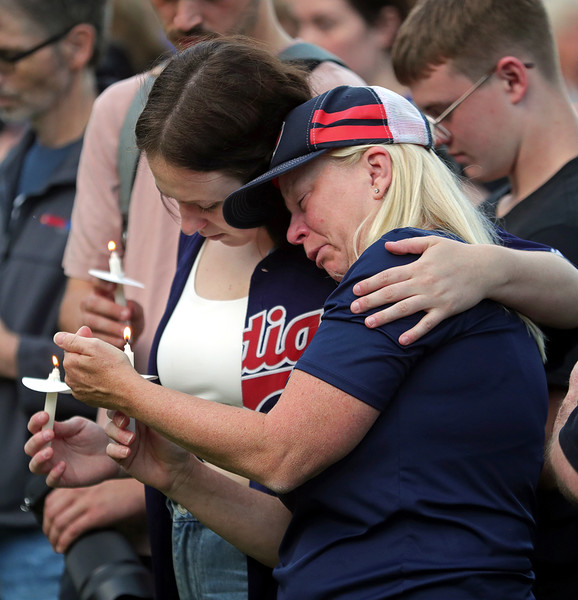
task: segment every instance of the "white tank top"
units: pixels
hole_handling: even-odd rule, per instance
[[[247,297],[226,301],[210,300],[198,296],[195,289],[195,280],[197,268],[204,246],[204,244],[196,258],[181,296],[160,339],[157,356],[158,373],[163,386],[197,396],[205,399],[236,406],[242,406],[241,376],[242,342],[248,299]]]

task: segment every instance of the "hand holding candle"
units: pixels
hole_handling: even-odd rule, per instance
[[[58,392],[48,392],[46,395],[44,409],[49,415],[49,420],[43,427],[43,429],[53,429],[54,423]],[[59,362],[57,357],[53,355],[52,360],[54,366],[52,371],[48,377],[48,381],[60,382]]]

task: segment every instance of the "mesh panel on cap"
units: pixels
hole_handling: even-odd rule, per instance
[[[395,143],[412,143],[430,147],[432,143],[429,126],[420,111],[406,99],[387,89],[380,87],[372,87],[372,89],[383,104],[387,114],[389,127],[394,137]]]

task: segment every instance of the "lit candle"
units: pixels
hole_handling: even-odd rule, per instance
[[[126,326],[123,333],[125,341],[124,352],[127,356],[132,366],[134,367],[134,354],[131,348],[129,343],[131,339],[132,333],[131,328]],[[135,433],[135,422],[134,418],[130,418],[129,424],[127,429]]]
[[[129,344],[132,334],[131,328],[127,326],[124,330],[124,337],[125,341],[124,352],[129,359],[132,366],[134,367],[134,354]]]
[[[124,273],[121,260],[116,250],[116,245],[114,241],[110,241],[108,244],[108,248],[110,252],[109,265],[109,270],[112,275],[121,279],[124,277]],[[115,302],[119,305],[126,306],[126,302],[123,285],[119,283],[117,283],[115,291]]]
[[[43,429],[53,429],[54,423],[58,392],[50,392],[46,394],[44,409],[49,415],[49,421],[43,427]],[[52,371],[47,378],[50,381],[61,381],[60,375],[58,358],[56,356],[52,356],[52,361],[54,366]]]

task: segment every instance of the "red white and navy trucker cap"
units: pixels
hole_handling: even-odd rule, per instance
[[[225,219],[232,226],[243,229],[263,226],[272,212],[271,202],[279,202],[280,196],[273,183],[276,178],[305,164],[330,150],[341,147],[370,144],[416,144],[431,150],[433,143],[430,127],[424,115],[410,102],[398,94],[382,87],[372,86],[340,86],[322,94],[293,109],[285,119],[268,171],[226,197],[223,209]]]

